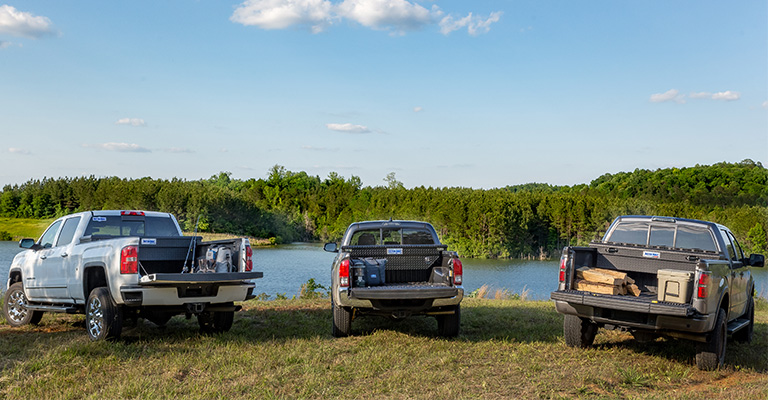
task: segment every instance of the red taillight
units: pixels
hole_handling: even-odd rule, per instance
[[[142,211],[121,211],[121,216],[145,216],[145,213]]]
[[[245,248],[246,261],[245,262],[245,271],[248,272],[252,271],[253,265],[252,257],[253,253],[252,248],[248,245],[246,245]]]
[[[565,282],[566,274],[566,269],[567,257],[565,256],[561,256],[560,268],[559,273],[559,282]]]
[[[345,259],[340,262],[339,269],[339,283],[341,287],[349,287],[349,268],[350,264],[349,259]]]
[[[708,272],[701,272],[697,284],[698,288],[697,289],[697,298],[706,298],[708,295],[708,286],[710,282],[710,277]]]
[[[463,280],[463,267],[462,263],[458,258],[454,258],[453,261],[453,281],[454,285],[461,285]]]
[[[138,271],[138,250],[137,246],[127,246],[121,249],[121,259],[120,270],[121,274],[136,274]]]

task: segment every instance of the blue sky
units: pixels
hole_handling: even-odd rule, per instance
[[[200,179],[228,170],[234,178],[264,178],[273,164],[325,178],[332,170],[346,177],[359,176],[365,185],[381,185],[390,171],[407,186],[490,188],[532,182],[568,185],[588,182],[604,173],[740,161],[747,158],[766,163],[768,154],[768,4],[764,1],[440,1],[366,0],[132,1],[128,2],[31,0],[0,3],[0,186],[34,179],[81,175]]]

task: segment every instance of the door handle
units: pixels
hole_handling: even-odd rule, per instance
[[[61,257],[66,257],[69,255],[67,253],[63,253],[62,252]]]
[[[47,259],[47,256],[43,255],[39,257],[43,260]]]
[[[27,277],[26,280],[35,280],[35,278],[33,277]]]

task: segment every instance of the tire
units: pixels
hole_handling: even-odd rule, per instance
[[[351,324],[352,314],[350,310],[346,308],[336,306],[332,301],[332,312],[333,316],[332,329],[332,333],[334,337],[345,337],[351,335]]]
[[[93,288],[86,303],[86,329],[90,339],[94,341],[119,339],[122,329],[122,309],[115,304],[107,288],[105,287]]]
[[[43,316],[43,312],[39,311],[31,311],[27,309],[28,301],[23,291],[23,286],[21,282],[16,282],[10,286],[3,299],[3,313],[6,320],[11,327],[19,327],[28,324],[38,324]]]
[[[213,334],[226,332],[230,330],[233,324],[234,316],[234,311],[216,311],[214,312],[203,312],[197,316],[201,332],[204,333]],[[232,306],[232,303],[226,304]]]
[[[697,346],[696,363],[698,368],[702,370],[713,370],[717,369],[723,365],[725,356],[727,340],[727,328],[726,313],[724,309],[720,309],[718,313],[714,329],[710,334],[709,341],[705,343],[699,343]]]
[[[460,330],[460,306],[456,306],[454,314],[448,315],[441,315],[437,316],[438,330],[438,334],[443,337],[458,337]]]
[[[566,344],[571,347],[588,348],[593,344],[598,328],[596,324],[586,319],[571,315],[565,315],[564,322],[564,337]]]
[[[743,328],[737,332],[732,335],[733,339],[741,343],[749,343],[752,341],[754,328],[754,299],[750,294],[749,298],[746,311],[744,316],[749,319],[749,323],[747,327]]]

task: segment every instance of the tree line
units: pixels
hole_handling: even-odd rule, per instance
[[[602,175],[588,184],[563,186],[535,183],[492,189],[414,187],[408,190],[389,173],[383,186],[364,186],[357,176],[346,178],[334,172],[324,179],[301,172],[292,172],[278,165],[271,168],[266,178],[238,180],[226,172],[201,180],[126,179],[115,177],[81,177],[32,180],[20,185],[6,185],[0,194],[0,217],[49,218],[83,210],[102,209],[139,209],[172,212],[187,231],[192,231],[199,216],[199,231],[232,233],[274,239],[278,242],[323,240],[338,240],[348,225],[355,221],[375,219],[416,219],[433,223],[444,242],[463,256],[494,258],[556,257],[563,246],[585,244],[601,236],[615,216],[627,214],[664,215],[715,221],[730,227],[746,251],[765,253],[768,227],[768,170],[758,162],[746,160],[738,163],[722,163],[693,167],[635,171]]]

